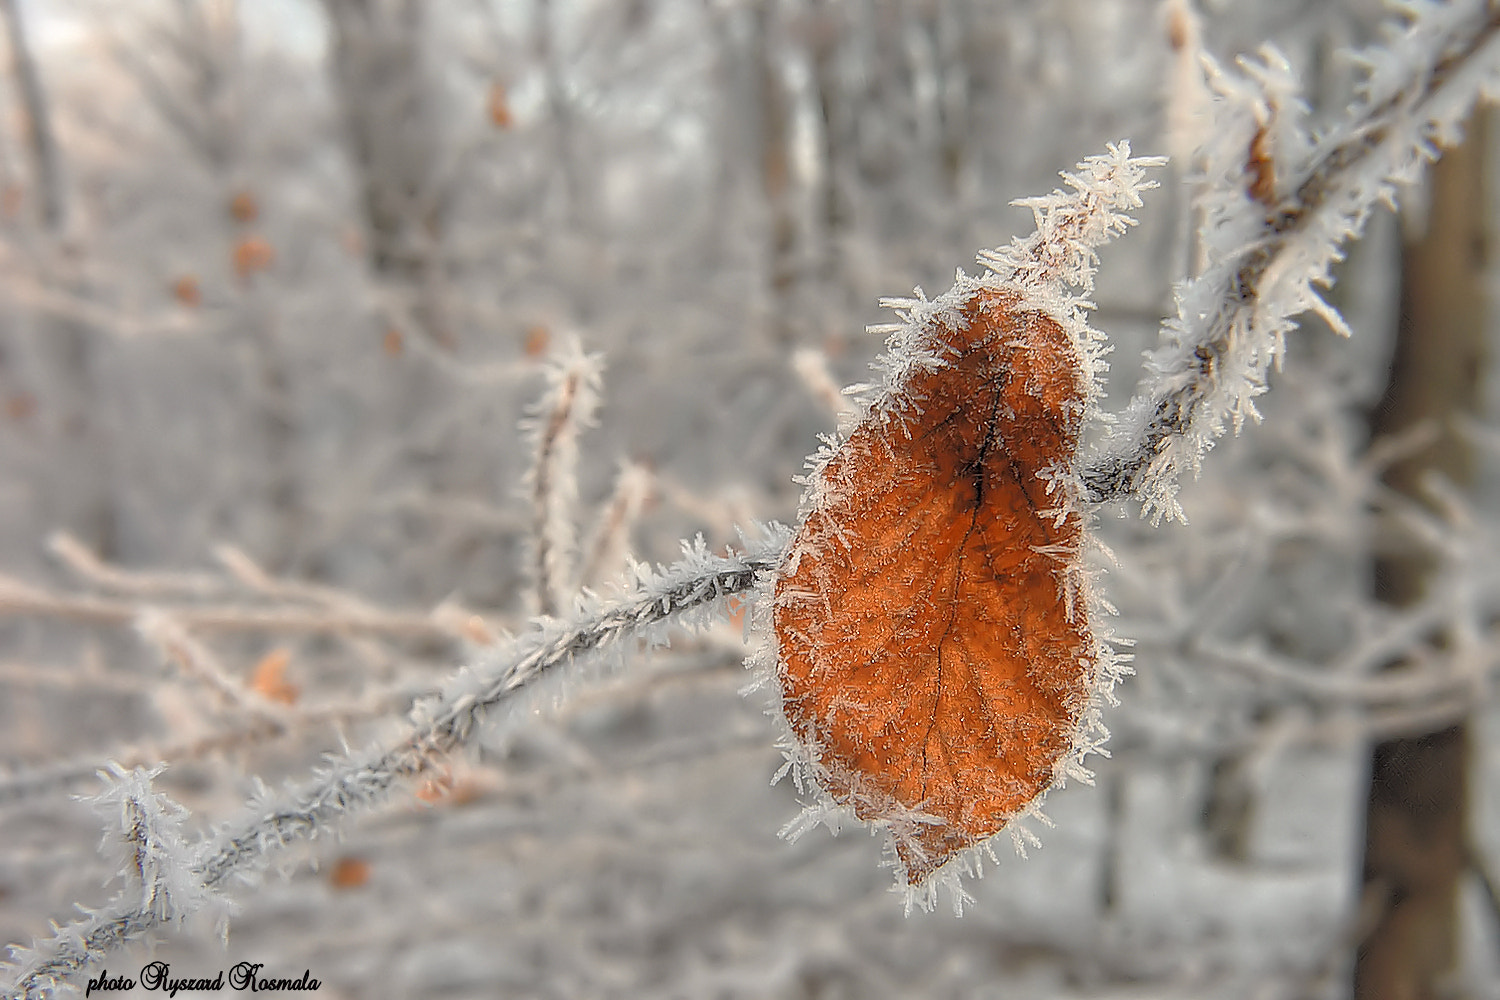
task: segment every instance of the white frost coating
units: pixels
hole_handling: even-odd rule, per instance
[[[1021,294],[1023,308],[1045,311],[1060,323],[1079,347],[1088,394],[1085,405],[1092,412],[1105,362],[1104,335],[1088,326],[1085,317],[1097,262],[1096,249],[1136,223],[1128,213],[1141,206],[1141,192],[1157,186],[1144,178],[1146,170],[1166,164],[1162,157],[1132,157],[1128,141],[1109,145],[1107,153],[1086,158],[1074,171],[1060,173],[1070,190],[1011,202],[1032,210],[1037,229],[1031,235],[1013,240],[1010,246],[981,253],[977,259],[988,272],[974,277],[959,270],[952,289],[932,301],[917,287],[914,298],[885,298],[881,304],[894,310],[902,322],[869,327],[869,332],[887,334],[887,352],[876,361],[879,384],[855,386],[846,391],[858,405],[860,419],[889,419],[886,403],[918,368],[934,370],[946,364],[948,359],[935,355],[925,332],[936,322],[962,327],[964,304],[979,290],[1004,289]],[[820,470],[839,442],[829,441],[809,463],[809,470]]]
[[[1348,328],[1314,286],[1329,287],[1344,243],[1359,234],[1376,204],[1394,205],[1399,186],[1415,181],[1440,144],[1453,142],[1472,103],[1494,86],[1500,66],[1500,14],[1480,0],[1439,3],[1423,1],[1403,5],[1404,23],[1387,28],[1387,45],[1362,53],[1365,83],[1344,121],[1321,137],[1308,133],[1294,81],[1279,54],[1267,48],[1238,75],[1209,64],[1209,81],[1218,96],[1210,139],[1203,150],[1206,271],[1177,290],[1178,315],[1163,326],[1162,345],[1148,359],[1148,378],[1103,453],[1091,462],[1085,478],[1095,500],[1137,498],[1152,519],[1182,517],[1175,495],[1182,472],[1196,473],[1205,450],[1225,431],[1259,419],[1253,399],[1265,390],[1268,370],[1282,358],[1285,336],[1301,313],[1315,312],[1344,334]]]
[[[153,790],[150,784],[163,768],[126,770],[114,763],[98,774],[106,784],[105,790],[84,800],[97,807],[105,822],[101,853],[116,862],[115,868],[123,884],[110,903],[96,911],[81,907],[83,917],[64,926],[55,925],[51,938],[34,941],[31,949],[15,948],[5,967],[16,974],[17,990],[6,997],[40,998],[52,996],[71,976],[144,929],[175,924],[202,910],[227,911],[227,905],[194,875],[195,850],[185,841],[180,828],[188,810]]]
[[[532,505],[532,539],[538,608],[544,614],[556,614],[577,586],[578,545],[575,528],[577,499],[578,436],[582,430],[594,424],[599,405],[603,370],[603,355],[585,353],[577,336],[564,337],[545,365],[546,390],[521,425],[532,454],[532,463],[523,484]]]
[[[785,528],[771,523],[743,542],[743,551],[723,556],[710,553],[702,539],[683,544],[683,559],[661,570],[635,565],[632,582],[610,595],[581,594],[571,620],[540,619],[534,630],[491,652],[444,683],[440,694],[421,703],[412,712],[414,727],[397,743],[334,756],[305,784],[275,793],[261,786],[241,817],[194,845],[186,847],[176,832],[177,807],[149,792],[148,772],[117,776],[121,781],[100,799],[127,818],[140,813],[141,823],[121,821],[127,829],[138,829],[144,879],[129,885],[109,908],[90,914],[12,961],[16,982],[4,998],[50,996],[57,984],[130,941],[202,907],[228,879],[253,879],[287,844],[336,832],[343,821],[384,801],[398,782],[424,773],[443,756],[470,746],[477,735],[535,705],[539,681],[602,653],[622,661],[628,643],[663,646],[668,620],[687,629],[703,629],[727,617],[731,598],[747,600],[780,560],[788,538]]]
[[[916,372],[939,369],[950,363],[931,335],[936,327],[962,328],[964,305],[981,292],[1005,291],[1020,297],[1019,309],[1042,311],[1059,323],[1076,349],[1084,384],[1079,417],[1096,418],[1106,338],[1086,322],[1099,247],[1135,223],[1128,212],[1141,206],[1141,192],[1155,186],[1145,172],[1166,162],[1160,157],[1132,157],[1126,141],[1062,174],[1068,190],[1014,202],[1033,211],[1037,231],[978,257],[986,271],[974,278],[959,270],[953,288],[933,300],[917,289],[915,298],[882,300],[902,321],[870,329],[888,335],[887,352],[876,363],[880,382],[847,390],[859,406],[859,422],[881,425],[901,418],[899,400]],[[1102,750],[1108,735],[1101,718],[1102,705],[1113,702],[1113,686],[1130,669],[1098,619],[1112,611],[1099,595],[1084,550],[1052,552],[1062,564],[1060,576],[1068,605],[1086,612],[1092,645],[1081,664],[1091,694],[1071,737],[1071,747],[1056,763],[1050,787],[1060,787],[1070,779],[1092,781],[1083,759]],[[810,797],[803,814],[783,827],[782,834],[792,840],[820,824],[836,831],[853,814],[825,791],[831,785],[817,746],[798,738],[787,721],[775,678],[781,657],[767,607],[761,607],[759,624],[771,638],[749,663],[772,698],[768,711],[782,726],[778,745],[786,759],[774,780],[790,775],[798,792]],[[928,911],[936,905],[940,889],[946,889],[956,914],[970,898],[960,883],[963,875],[980,876],[983,856],[994,857],[991,840],[962,851],[918,886],[908,886],[895,844],[900,843],[912,857],[924,856],[914,833],[938,819],[893,801],[869,802],[883,818],[870,826],[886,836],[886,864],[896,870],[896,891],[905,894],[908,913],[914,904]],[[808,462],[799,520],[804,523],[811,512],[836,510],[838,490],[824,478],[825,468],[854,427],[847,420],[838,437],[827,438]],[[1082,549],[1091,545],[1092,507],[1085,502],[1079,463],[1043,472],[1059,520],[1077,512],[1082,523]],[[1023,824],[1033,817],[1046,824],[1039,810],[1045,791],[1009,820],[1004,830],[1021,853],[1039,841]],[[794,575],[801,552],[794,543],[781,573]]]

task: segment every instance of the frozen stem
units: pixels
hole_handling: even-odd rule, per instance
[[[128,901],[123,892],[111,905],[57,931],[52,938],[19,957],[20,974],[5,1000],[48,997],[55,985],[126,944],[203,906],[232,877],[253,875],[283,847],[336,828],[342,821],[382,803],[399,781],[429,772],[440,760],[466,746],[535,683],[585,657],[612,649],[623,659],[625,643],[635,640],[649,647],[665,644],[670,622],[691,628],[706,627],[726,612],[730,597],[754,590],[779,565],[786,542],[786,531],[773,526],[743,553],[715,557],[701,541],[684,547],[684,559],[659,573],[637,565],[634,586],[620,597],[588,599],[571,621],[542,620],[532,632],[457,674],[437,697],[414,711],[415,727],[394,745],[336,759],[300,788],[251,802],[247,818],[185,851],[186,860],[160,871],[171,881],[164,892],[138,893]],[[146,829],[175,850],[175,841],[163,841],[157,824]]]
[[[1278,54],[1266,49],[1259,63],[1244,62],[1245,79],[1214,69],[1217,120],[1207,148],[1206,233],[1215,234],[1206,271],[1178,290],[1178,317],[1164,328],[1165,345],[1152,357],[1147,388],[1135,399],[1109,447],[1083,472],[1087,495],[1094,503],[1136,497],[1152,517],[1181,517],[1175,496],[1180,473],[1196,470],[1203,453],[1226,428],[1259,418],[1252,400],[1264,390],[1267,370],[1283,356],[1285,334],[1300,313],[1315,312],[1344,334],[1348,328],[1312,286],[1329,287],[1344,244],[1359,234],[1375,205],[1394,204],[1397,186],[1414,181],[1441,144],[1455,140],[1463,116],[1493,82],[1500,59],[1500,10],[1472,0],[1450,4],[1407,4],[1408,23],[1384,47],[1367,53],[1365,90],[1343,123],[1315,141],[1295,119],[1301,106],[1289,89],[1289,74]]]
[[[524,426],[533,444],[533,463],[527,479],[532,507],[532,535],[534,546],[534,575],[538,610],[545,615],[555,615],[571,593],[577,552],[574,513],[577,497],[578,432],[592,424],[597,409],[602,367],[600,355],[585,354],[576,337],[565,338],[546,368],[547,389]]]
[[[584,586],[593,586],[625,566],[630,535],[652,493],[654,476],[645,466],[627,461],[620,468],[612,495],[600,514],[579,579]]]

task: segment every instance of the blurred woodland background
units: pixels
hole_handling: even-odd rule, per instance
[[[641,560],[669,563],[696,533],[720,550],[753,520],[795,521],[801,466],[878,349],[879,296],[948,288],[953,272],[1032,224],[1010,200],[1053,189],[1057,171],[1119,139],[1173,158],[1133,232],[1103,253],[1093,324],[1116,338],[1107,409],[1125,404],[1176,282],[1196,268],[1193,154],[1205,120],[1200,50],[1227,63],[1271,40],[1286,54],[1318,121],[1338,118],[1385,8],[1371,0],[1163,3],[1124,0],[1,0],[8,62],[0,87],[0,943],[23,944],[107,894],[92,793],[103,762],[169,765],[156,781],[207,830],[266,782],[306,776],[325,752],[397,733],[409,704],[473,654]],[[282,877],[239,890],[226,953],[208,923],[168,934],[156,953],[188,976],[251,960],[292,976],[308,967],[333,997],[1007,997],[1500,997],[1499,427],[1493,423],[1492,180],[1500,131],[1476,126],[1423,190],[1371,224],[1332,292],[1355,337],[1305,321],[1254,425],[1213,451],[1182,495],[1188,523],[1153,526],[1130,507],[1106,508],[1101,531],[1118,561],[1102,583],[1137,658],[1096,784],[1053,795],[1042,848],[988,870],[966,915],[903,915],[875,840],[856,832],[777,839],[798,808],[758,698],[744,696],[742,627],[729,624],[569,693],[373,816],[290,853]],[[599,418],[557,462],[540,510],[536,443],[520,427],[554,413],[558,394],[598,388]],[[571,533],[548,574],[538,548]],[[132,972],[147,959],[132,951],[107,967]]]

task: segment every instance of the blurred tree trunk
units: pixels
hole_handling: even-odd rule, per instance
[[[174,21],[163,24],[140,44],[118,44],[113,51],[158,115],[198,157],[218,191],[224,211],[222,239],[235,258],[238,275],[238,306],[230,329],[254,363],[255,408],[262,436],[262,451],[256,464],[261,480],[260,504],[244,505],[244,512],[253,512],[259,526],[250,532],[262,563],[279,573],[289,570],[297,560],[306,526],[305,482],[299,462],[301,428],[296,408],[295,367],[279,334],[275,294],[250,262],[255,247],[273,249],[258,226],[262,209],[252,177],[252,156],[245,130],[246,85],[242,65],[243,41],[238,0],[179,0]]]
[[[776,44],[776,4],[771,0],[753,5],[749,48],[755,73],[758,102],[757,132],[762,187],[770,214],[769,280],[772,303],[772,337],[779,344],[789,343],[794,339],[792,298],[797,280],[796,246],[797,230],[792,198],[791,127],[790,100],[778,61],[779,48]]]
[[[904,6],[894,0],[865,0],[864,11],[867,68],[851,115],[855,123],[858,176],[864,187],[875,189],[891,185],[898,179],[909,157],[912,136],[917,127],[915,100],[916,80],[906,40],[907,20]]]
[[[0,0],[0,10],[3,14],[10,42],[13,72],[24,115],[32,183],[36,190],[40,220],[46,231],[55,232],[62,230],[66,208],[60,173],[60,161],[54,136],[49,105],[31,51],[18,0]]]
[[[439,171],[440,136],[424,58],[426,6],[421,0],[323,0],[332,28],[331,53],[335,94],[343,114],[346,136],[361,188],[361,200],[368,237],[368,258],[378,276],[405,291],[411,302],[411,317],[419,332],[437,345],[451,349],[455,340],[446,308],[440,248],[443,227],[444,201]]]
[[[821,126],[822,160],[819,181],[819,210],[825,235],[826,251],[824,263],[827,277],[836,278],[841,274],[840,244],[849,225],[851,212],[845,187],[846,153],[851,139],[837,67],[840,45],[846,30],[842,6],[827,0],[810,0],[806,38]]]
[[[1379,917],[1359,948],[1354,971],[1355,1000],[1424,1000],[1449,995],[1445,983],[1456,963],[1458,935],[1457,893],[1466,867],[1468,728],[1463,722],[1435,732],[1384,741],[1373,747],[1367,805],[1364,868],[1365,895]],[[1403,248],[1400,324],[1386,392],[1372,420],[1375,435],[1390,435],[1430,420],[1442,434],[1434,445],[1387,470],[1386,481],[1395,490],[1422,503],[1421,480],[1433,472],[1460,486],[1471,479],[1473,459],[1469,446],[1448,426],[1451,419],[1477,412],[1486,328],[1484,282],[1486,243],[1484,200],[1485,113],[1480,111],[1465,145],[1447,152],[1433,169],[1427,229]],[[1392,605],[1406,605],[1421,599],[1433,566],[1427,554],[1398,551],[1378,554],[1373,572],[1376,597]]]
[[[936,160],[944,194],[951,200],[961,194],[971,157],[970,145],[974,137],[972,131],[970,63],[966,58],[965,41],[973,36],[974,24],[966,5],[958,0],[950,0],[942,4],[933,5],[920,17],[919,28],[932,55],[933,117],[936,123]]]
[[[61,446],[70,458],[53,464],[46,484],[38,484],[47,494],[54,523],[67,529],[108,559],[118,545],[118,527],[108,430],[94,414],[99,399],[99,345],[92,330],[84,323],[65,317],[41,316],[39,321],[45,359],[55,378],[46,402],[55,416]],[[51,110],[39,68],[33,57],[19,0],[0,0],[10,45],[12,67],[26,135],[31,186],[35,194],[36,220],[42,240],[33,254],[51,272],[47,277],[77,297],[86,298],[78,259],[81,248],[66,241],[67,201],[63,180],[62,159],[53,128]]]
[[[564,62],[559,50],[556,22],[559,16],[552,0],[535,0],[533,12],[533,47],[543,78],[545,102],[553,139],[553,157],[558,169],[553,178],[560,184],[562,203],[559,218],[569,232],[580,232],[587,220],[588,209],[576,146],[576,123],[572,104],[568,97],[564,76]]]
[[[712,271],[722,270],[731,258],[727,255],[738,232],[736,213],[741,204],[741,191],[749,188],[743,165],[749,161],[749,151],[754,148],[747,94],[750,74],[745,51],[736,36],[737,16],[713,0],[702,0],[702,7],[713,45],[714,57],[713,81],[718,89],[719,111],[711,118],[715,153],[712,192],[708,202],[712,210],[703,213],[704,226],[705,266]]]

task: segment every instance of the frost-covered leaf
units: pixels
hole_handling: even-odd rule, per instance
[[[1099,337],[1082,321],[1083,300],[1066,291],[1091,287],[1094,248],[1128,227],[1149,161],[1133,160],[1124,144],[1062,176],[1073,190],[1022,202],[1036,213],[1037,234],[981,258],[990,272],[977,280],[962,275],[945,296],[893,302],[909,321],[891,334],[886,381],[846,440],[815,456],[800,528],[777,584],[772,618],[779,648],[778,681],[799,788],[809,774],[824,797],[889,830],[900,879],[930,903],[933,880],[953,882],[941,869],[1034,809],[1040,795],[1080,769],[1076,760],[1098,744],[1097,697],[1115,677],[1112,656],[1092,625],[1095,608],[1082,564],[1088,514],[1077,500],[1080,432],[1093,406]]]
[[[1016,295],[985,291],[970,298],[963,326],[934,326],[934,348],[953,359],[937,371],[917,373],[883,419],[865,422],[818,475],[816,504],[807,517],[777,592],[775,623],[782,642],[784,706],[793,730],[812,746],[834,796],[867,820],[920,812],[926,816],[895,844],[908,882],[921,883],[955,853],[990,837],[1052,781],[1055,763],[1068,752],[1093,685],[1086,615],[1068,610],[1068,568],[1081,543],[1082,515],[1057,508],[1042,472],[1075,456],[1081,424],[1082,370],[1077,351],[1059,324],[1043,313],[1022,309]]]

